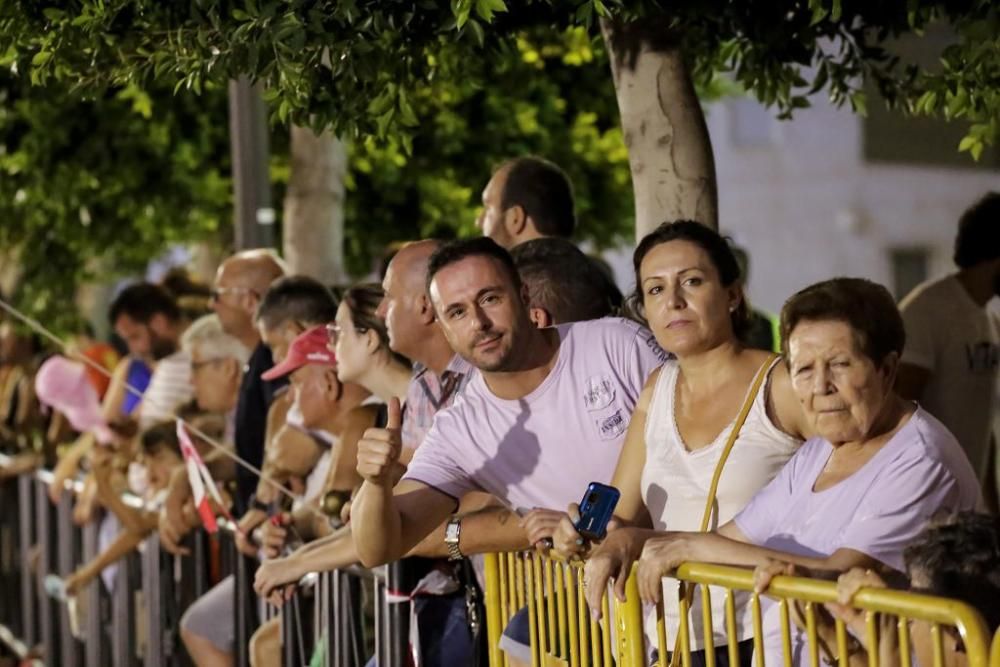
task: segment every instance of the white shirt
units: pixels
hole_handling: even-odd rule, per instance
[[[975,303],[955,275],[925,283],[914,289],[900,304],[907,338],[901,361],[930,371],[930,378],[919,401],[922,406],[946,426],[961,444],[979,478],[983,479],[988,461],[988,448],[995,402],[998,362],[1000,358],[1000,325],[987,309]]]
[[[662,368],[652,395],[645,425],[646,460],[641,479],[643,497],[655,530],[699,531],[713,475],[735,423],[728,424],[709,445],[690,452],[683,442],[674,417],[674,403],[679,368],[675,362],[667,362]],[[742,510],[756,493],[770,482],[798,449],[801,441],[782,432],[768,417],[766,407],[771,371],[781,360],[776,358],[769,370],[767,379],[758,392],[724,467],[717,490],[716,505],[710,530],[726,523]],[[677,581],[664,579],[665,618],[669,648],[673,645],[679,626]],[[714,643],[717,647],[726,645],[724,604],[725,589],[712,586],[711,591]],[[748,595],[739,594],[734,597],[739,641],[753,637],[752,619]],[[692,650],[704,647],[701,596],[699,592],[693,597],[690,613]],[[655,627],[647,620],[647,633],[655,638]]]
[[[137,409],[140,428],[145,429],[160,422],[170,420],[179,408],[193,399],[193,388],[191,382],[191,357],[187,352],[180,350],[157,362],[142,400]]]

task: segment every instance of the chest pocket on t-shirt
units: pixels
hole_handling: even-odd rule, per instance
[[[585,407],[590,411],[601,410],[612,404],[616,395],[615,385],[610,378],[604,375],[597,375],[588,379],[584,392],[583,398]]]
[[[596,419],[595,423],[600,438],[606,440],[616,439],[624,434],[627,428],[629,420],[629,416],[623,408],[615,406],[610,411]]]

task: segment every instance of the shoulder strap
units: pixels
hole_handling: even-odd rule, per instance
[[[710,524],[715,505],[718,484],[726,462],[763,382],[778,355],[772,352],[759,369],[753,381],[714,471],[700,528],[700,532],[707,532]],[[678,591],[679,599],[686,601],[689,609],[693,598],[694,586],[682,581]],[[676,649],[671,653],[670,667],[679,667],[679,656],[682,651]],[[661,623],[662,613],[662,601],[659,606],[657,623]]]
[[[738,437],[740,431],[746,419],[767,374],[778,355],[772,352],[758,370],[742,407],[737,417],[726,444],[721,454],[714,472],[707,498],[700,529],[701,532],[706,532],[709,528],[715,504],[718,486],[724,466]]]

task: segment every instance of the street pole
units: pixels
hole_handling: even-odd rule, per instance
[[[241,77],[229,83],[230,138],[234,195],[234,232],[235,250],[275,246],[274,229],[275,213],[272,203],[269,176],[269,155],[267,113],[259,85],[252,85],[246,77]]]

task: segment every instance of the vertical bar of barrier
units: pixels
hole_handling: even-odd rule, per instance
[[[909,620],[905,617],[898,617],[898,639],[900,662],[901,667],[911,667],[912,661],[910,646]]]
[[[544,571],[545,583],[544,603],[546,611],[546,620],[548,641],[547,645],[550,652],[555,653],[557,650],[557,629],[554,594],[552,562],[548,559],[538,558],[541,562]]]
[[[377,665],[389,665],[387,648],[388,642],[386,636],[386,587],[384,582],[381,578],[377,578],[375,584],[374,589],[375,605],[374,603],[375,615],[375,647]]]
[[[656,622],[658,661],[659,667],[668,667],[670,664],[670,658],[666,633],[664,603],[665,599],[662,594],[660,600],[656,605]]]
[[[135,554],[131,554],[119,561],[114,584],[114,588],[112,596],[112,662],[115,667],[130,667],[136,663],[135,644],[135,593],[133,572],[135,565]]]
[[[72,573],[78,560],[77,555],[77,530],[72,518],[73,495],[68,490],[62,490],[56,509],[56,555],[58,574],[64,578]],[[61,664],[67,667],[77,667],[80,663],[79,646],[71,631],[68,606],[56,605],[59,622],[59,641]],[[45,484],[38,484],[44,491]]]
[[[516,605],[518,609],[524,608],[527,604],[526,599],[526,587],[524,567],[524,559],[520,556],[516,554],[510,554],[508,562],[513,566],[516,594]]]
[[[165,602],[161,566],[161,552],[158,533],[154,531],[145,541],[144,549],[141,556],[141,569],[144,610],[145,632],[144,663],[145,667],[165,667],[163,634],[164,624],[163,606]]]
[[[325,598],[327,593],[328,583],[333,574],[329,572],[318,573],[313,602],[313,615],[314,619],[313,636],[314,651],[321,651],[325,662],[329,647],[327,636],[329,625],[329,620],[326,614]]]
[[[559,657],[562,659],[568,659],[568,630],[566,620],[566,588],[564,578],[564,566],[560,563],[553,563],[556,612],[557,619],[556,630],[558,638],[558,643]]]
[[[762,614],[759,594],[753,591],[751,595],[752,619],[754,631],[754,654],[756,657],[756,667],[766,667],[765,654],[763,639]]]
[[[701,601],[704,649],[706,667],[715,667],[716,662],[712,613],[711,595],[708,585],[703,584],[699,586],[701,594]]]
[[[600,625],[601,629],[601,651],[603,663],[609,666],[613,665],[612,659],[611,638],[611,631],[612,625],[609,600],[610,596],[606,588],[602,601],[602,616]]]
[[[931,634],[933,654],[933,667],[942,667],[944,663],[943,654],[943,645],[940,624],[933,623],[930,630]],[[877,642],[869,645],[877,647]],[[869,613],[870,618],[875,614]],[[877,653],[875,650],[869,654]],[[874,627],[874,621],[870,624]],[[871,667],[877,667],[876,664]],[[868,636],[871,637],[871,632]]]
[[[570,667],[579,667],[580,663],[579,646],[579,637],[580,629],[577,622],[578,598],[578,593],[576,572],[578,568],[571,566],[565,566],[566,595],[567,599],[566,606],[567,635]],[[567,657],[564,650],[563,658]]]
[[[841,665],[848,665],[849,661],[849,654],[846,624],[841,620],[836,618],[835,627],[837,646],[837,654]]]
[[[538,653],[539,657],[539,663],[543,662],[548,649],[546,619],[545,597],[544,593],[543,570],[540,560],[534,553],[529,556],[532,569],[532,573],[534,580],[534,601],[537,612],[536,624]]]
[[[793,664],[792,659],[793,654],[792,645],[792,633],[789,612],[788,599],[782,598],[779,602],[779,609],[781,636],[784,665],[788,666]]]
[[[22,568],[21,587],[21,631],[27,644],[33,646],[38,642],[38,630],[36,612],[36,585],[29,566],[32,547],[35,543],[34,536],[34,476],[22,473],[17,480],[18,487],[19,539],[19,560]]]
[[[100,576],[85,589],[83,595],[86,609],[85,652],[85,664],[89,667],[104,667],[107,663],[104,647],[103,627],[101,616],[102,607],[101,603],[103,582]],[[98,537],[100,524],[99,520],[92,520],[83,527],[83,559],[88,562],[97,557],[99,553]]]
[[[691,667],[691,654],[689,610],[690,605],[684,592],[683,584],[679,589],[679,624],[678,635],[674,643],[674,651],[681,651],[681,663],[682,667]]]
[[[36,539],[39,551],[38,577],[36,583],[39,606],[40,636],[46,661],[54,662],[59,654],[56,613],[57,609],[55,603],[47,594],[44,587],[44,577],[55,571],[53,564],[53,549],[52,538],[53,534],[52,513],[45,483],[36,479],[34,485],[36,518],[35,516]]]
[[[814,604],[810,602],[805,602],[806,625],[807,637],[810,665],[812,667],[819,667],[819,642]]]
[[[642,603],[639,597],[637,579],[633,572],[626,580],[625,595],[625,603],[614,597],[614,617],[617,633],[618,654],[619,660],[618,665],[625,666],[644,667],[645,663],[644,637]]]
[[[489,664],[493,667],[499,667],[501,663],[501,652],[499,645],[502,629],[501,598],[497,598],[502,578],[500,574],[500,560],[506,557],[502,554],[491,553],[486,555],[484,561],[484,567],[486,607],[486,626],[488,638],[488,646]]]
[[[236,663],[239,667],[249,667],[249,645],[250,639],[258,626],[256,606],[256,596],[252,589],[252,584],[256,566],[256,560],[238,551],[233,538],[232,547],[236,554],[236,569],[234,583],[234,600],[236,624],[235,629],[235,642],[234,646]]]
[[[287,600],[281,608],[279,616],[281,642],[282,648],[282,664],[291,666],[300,664],[297,648],[296,639],[296,630],[295,625],[297,621],[296,604],[299,595],[297,591],[291,600]]]
[[[868,651],[869,667],[878,667],[879,660],[878,651],[878,639],[877,616],[874,612],[868,611],[865,618],[866,624],[866,633],[868,645],[872,650]],[[940,630],[936,623],[932,628],[932,638],[934,630]],[[937,656],[935,656],[935,667],[942,667],[937,662]]]
[[[577,589],[580,593],[578,598],[577,607],[579,630],[579,651],[581,658],[581,664],[588,665],[590,654],[588,650],[589,644],[588,630],[590,626],[589,620],[590,618],[589,610],[586,599],[586,590],[583,585],[583,567],[576,569],[575,576]]]
[[[730,667],[736,667],[739,663],[738,635],[738,631],[736,623],[735,600],[735,595],[732,589],[726,589],[725,611],[727,644],[729,663]]]

